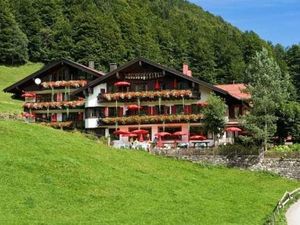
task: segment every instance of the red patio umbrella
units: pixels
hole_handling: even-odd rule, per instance
[[[126,135],[130,133],[130,132],[119,130],[117,130],[113,132],[113,134],[118,135]]]
[[[155,136],[162,137],[166,136],[170,136],[171,134],[167,132],[160,132],[156,134],[155,135]]]
[[[135,130],[130,133],[139,134],[143,134],[144,135],[150,133],[146,130],[141,129]]]
[[[141,109],[141,106],[135,105],[129,105],[126,107],[130,110],[136,110]]]
[[[140,142],[144,141],[144,139],[143,135],[150,133],[146,130],[141,129],[137,129],[139,130],[135,130],[131,132],[138,135],[141,135],[139,137],[139,141],[142,141]]]
[[[187,135],[187,133],[180,131],[176,131],[178,132],[174,132],[173,135],[176,136],[180,136]]]
[[[225,129],[226,131],[233,132],[238,132],[242,131],[240,128],[236,127],[229,127]]]
[[[130,86],[130,83],[125,81],[121,81],[114,83],[114,86]]]
[[[29,92],[23,94],[20,96],[25,97],[34,97],[37,95],[34,93],[27,93]]]
[[[194,135],[190,137],[190,140],[206,140],[207,138],[205,136],[201,135]]]
[[[127,137],[137,137],[139,135],[132,133],[127,133],[129,134],[125,134],[122,136]]]

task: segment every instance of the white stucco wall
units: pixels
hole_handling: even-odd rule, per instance
[[[101,89],[105,89],[105,91],[107,90],[107,86],[106,83],[103,83],[98,85],[93,88],[93,94],[89,94],[88,98],[87,96],[87,101],[85,103],[85,107],[95,107],[99,106],[98,100],[98,96],[100,92]]]
[[[97,128],[98,126],[98,118],[89,118],[85,119],[85,127],[86,129],[93,128]]]

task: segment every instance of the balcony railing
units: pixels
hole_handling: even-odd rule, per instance
[[[103,93],[99,94],[98,99],[99,102],[104,101],[117,101],[115,100],[124,101],[133,100],[139,98],[144,100],[146,99],[151,100],[156,99],[160,97],[163,99],[176,99],[184,97],[185,98],[200,98],[200,93],[198,92],[193,92],[190,90],[162,90],[160,91],[150,91],[132,92],[128,92],[108,93]]]
[[[71,80],[67,81],[58,81],[42,82],[41,85],[45,88],[50,88],[67,87],[73,87],[77,88],[86,86],[87,84],[87,80]]]
[[[150,115],[152,116],[145,115],[141,116],[137,115],[135,116],[121,117],[112,117],[100,118],[99,121],[99,125],[110,124],[117,124],[115,123],[122,124],[147,124],[160,123],[167,122],[165,123],[185,122],[197,122],[202,121],[200,120],[204,118],[202,114],[195,114],[183,115],[177,114],[175,115]]]
[[[75,101],[70,101],[52,102],[44,102],[34,103],[30,102],[24,103],[23,107],[26,108],[31,109],[35,109],[52,108],[58,108],[60,109],[64,107],[69,108],[73,108],[82,106],[86,103],[85,102],[84,100],[77,100]]]

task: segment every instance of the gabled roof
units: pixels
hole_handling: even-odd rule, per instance
[[[191,81],[199,84],[215,91],[223,94],[227,94],[227,92],[213,85],[190,76],[188,76],[179,71],[167,67],[149,60],[142,57],[139,57],[126,63],[114,70],[108,73],[104,76],[98,78],[93,81],[91,81],[87,86],[77,89],[70,94],[75,95],[80,93],[84,90],[90,87],[94,87],[101,83],[103,81],[111,77],[117,73],[118,72],[136,63],[141,61],[142,62],[158,68],[165,71],[173,74],[177,76]]]
[[[246,86],[245,84],[241,83],[237,84],[228,84],[214,85],[217,87],[227,92],[233,97],[240,100],[250,100],[251,96],[250,94],[245,92]]]
[[[17,92],[19,86],[28,81],[30,81],[30,80],[40,76],[41,74],[54,67],[58,65],[63,65],[65,64],[71,66],[80,70],[84,72],[86,72],[93,75],[97,77],[101,77],[105,75],[105,73],[88,67],[70,60],[68,59],[61,59],[48,64],[41,69],[26,77],[19,81],[4,89],[3,90],[4,92],[8,92],[15,93]]]

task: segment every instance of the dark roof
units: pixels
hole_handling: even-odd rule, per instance
[[[202,85],[217,92],[224,94],[228,94],[227,92],[209,83],[200,80],[191,76],[188,76],[179,71],[176,70],[159,64],[149,60],[142,57],[139,57],[126,63],[114,70],[108,73],[104,76],[98,78],[92,81],[86,86],[78,89],[72,92],[71,94],[74,95],[81,93],[84,90],[90,87],[93,87],[97,85],[101,82],[112,76],[116,73],[140,61],[161,69],[168,72],[176,75],[183,78]]]
[[[8,92],[15,93],[18,87],[24,83],[36,77],[37,77],[46,71],[56,66],[62,64],[60,65],[66,64],[85,72],[86,72],[93,75],[97,77],[101,77],[105,75],[105,73],[88,67],[76,62],[72,61],[68,59],[61,59],[56,61],[55,61],[46,65],[41,69],[26,77],[19,81],[4,89],[3,90],[4,92]]]

